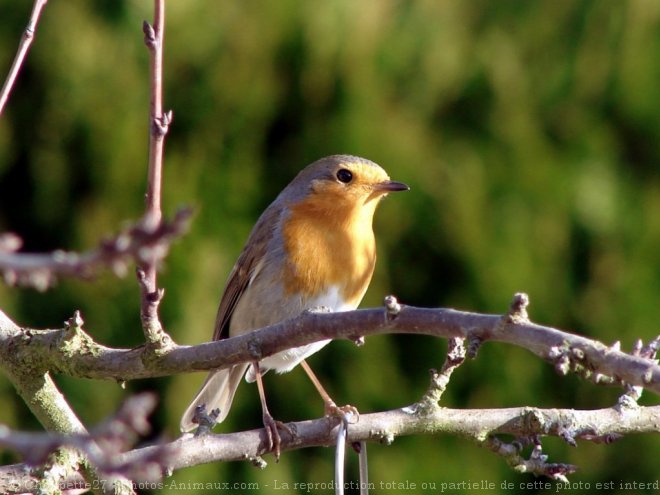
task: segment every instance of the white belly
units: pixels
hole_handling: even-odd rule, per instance
[[[262,374],[272,369],[279,373],[289,372],[304,359],[318,351],[330,342],[330,340],[323,340],[314,343],[282,351],[266,358],[260,361],[260,366]],[[311,309],[323,307],[329,308],[333,312],[349,311],[355,309],[355,305],[346,304],[341,296],[338,287],[332,287],[329,291],[322,295],[308,301],[305,305],[306,309]],[[246,381],[251,382],[255,381],[254,368],[250,366],[245,376]]]

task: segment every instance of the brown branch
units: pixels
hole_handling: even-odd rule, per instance
[[[160,222],[162,216],[161,205],[161,192],[164,140],[172,119],[172,112],[163,113],[162,92],[163,50],[165,20],[165,0],[154,0],[155,13],[153,26],[146,21],[143,23],[144,41],[150,53],[150,100],[149,155],[145,212],[145,217],[156,224]],[[158,307],[164,293],[157,285],[158,259],[154,256],[145,260],[138,269],[137,273],[141,294],[141,317],[143,330],[149,348],[153,350],[167,349],[172,342],[164,331],[158,315]]]
[[[225,368],[240,363],[263,359],[280,351],[326,339],[354,339],[356,335],[376,335],[393,333],[430,335],[443,338],[459,337],[478,342],[494,341],[512,344],[526,349],[554,365],[559,372],[574,372],[597,383],[632,384],[660,395],[660,367],[654,360],[626,353],[597,341],[549,327],[505,316],[479,314],[440,308],[419,308],[401,305],[400,311],[394,319],[384,308],[367,309],[337,313],[304,313],[297,317],[238,337],[192,346],[175,346],[151,359],[144,359],[144,349],[113,349],[98,345],[84,332],[74,339],[66,338],[68,328],[57,330],[3,329],[0,321],[0,356],[6,359],[29,359],[33,364],[37,353],[42,367],[77,377],[123,380],[164,376],[180,373]]]
[[[611,380],[593,380],[599,383],[632,384],[660,394],[660,367],[654,360],[626,353],[597,341],[552,328],[505,316],[479,314],[440,308],[419,308],[401,305],[399,314],[394,318],[383,308],[364,309],[337,313],[304,313],[297,317],[238,337],[192,346],[175,346],[152,359],[144,359],[144,349],[113,349],[96,344],[87,334],[72,341],[66,338],[67,329],[53,330],[18,329],[14,324],[6,329],[0,328],[0,356],[6,359],[28,359],[33,363],[38,352],[43,367],[76,377],[128,380],[223,368],[264,358],[283,350],[327,339],[354,339],[356,335],[378,335],[392,333],[411,333],[447,338],[459,337],[481,342],[492,341],[512,344],[525,348],[552,364],[561,372],[573,371],[592,380],[594,376],[611,378]],[[563,364],[568,361],[566,370],[557,366],[558,361]]]
[[[16,252],[21,246],[21,239],[12,234],[0,234],[0,270],[6,283],[11,286],[16,285],[33,287],[39,290],[45,290],[53,285],[59,276],[74,277],[88,279],[96,275],[102,267],[109,267],[118,277],[126,274],[128,262],[132,259],[142,262],[146,259],[155,259],[159,263],[164,259],[173,240],[184,234],[188,229],[192,212],[190,209],[181,209],[171,221],[162,221],[156,224],[143,220],[129,226],[113,237],[103,240],[97,248],[82,253],[68,252],[60,250],[49,253],[20,253]]]
[[[358,423],[349,425],[348,442],[370,441],[390,445],[399,436],[448,433],[472,439],[479,445],[493,450],[493,445],[499,442],[495,435],[511,435],[517,438],[540,436],[562,437],[562,433],[567,427],[577,432],[577,438],[586,441],[635,433],[660,432],[660,406],[640,407],[635,414],[623,413],[614,408],[593,410],[519,408],[472,410],[439,408],[422,413],[414,406],[377,413],[362,414]],[[117,462],[129,463],[150,456],[155,449],[167,448],[177,453],[163,469],[164,473],[205,463],[235,461],[249,461],[263,464],[262,455],[266,454],[266,438],[263,428],[235,433],[206,435],[198,437],[187,435],[168,444],[134,450],[121,455]],[[283,434],[282,452],[312,447],[334,445],[337,437],[338,420],[322,418],[286,424],[296,434],[295,439]],[[12,474],[15,485],[11,487],[0,485],[0,492],[19,493],[35,482],[34,474],[15,465],[0,468],[0,481]],[[529,458],[523,463],[529,470],[540,461]],[[508,448],[503,452],[496,452],[506,457],[513,452]],[[168,482],[166,478],[159,487],[168,488]],[[67,481],[72,485],[78,478],[74,476]],[[544,464],[550,468],[563,465]],[[514,447],[519,455],[520,447]]]
[[[26,472],[35,477],[34,486],[43,485],[44,474],[48,469],[52,454],[65,447],[84,454],[87,460],[99,474],[99,489],[102,484],[108,493],[114,493],[114,483],[125,477],[139,481],[152,481],[161,479],[162,467],[171,463],[176,452],[171,445],[159,445],[133,457],[128,461],[120,455],[132,446],[138,437],[148,434],[151,428],[147,418],[155,408],[156,400],[154,395],[147,393],[128,398],[117,413],[90,433],[64,434],[14,432],[0,425],[0,444],[17,451],[26,461]],[[86,487],[91,488],[91,483],[71,472],[67,477],[55,480],[55,486],[59,489],[78,489]],[[8,493],[7,487],[0,487],[0,493]]]
[[[466,351],[464,345],[464,339],[453,337],[448,340],[448,350],[446,359],[439,373],[434,369],[430,370],[431,376],[431,386],[421,402],[430,406],[435,405],[439,402],[449,383],[452,373],[465,361],[466,355]]]
[[[0,367],[5,373],[31,411],[47,431],[57,434],[68,435],[88,435],[84,426],[58,389],[48,370],[32,366],[30,362],[23,361],[12,353],[11,344],[0,360]],[[71,472],[81,470],[86,480],[94,485],[94,493],[110,493],[133,494],[133,490],[122,480],[118,479],[115,488],[98,485],[99,476],[92,467],[88,466],[83,456],[76,450],[66,448],[61,451],[56,465],[39,471],[39,488],[46,493],[52,492],[62,480],[67,478]],[[17,327],[0,311],[0,338],[9,335],[21,335],[21,329]],[[76,324],[81,324],[81,319],[74,317],[69,322],[74,329]]]
[[[31,44],[34,38],[38,22],[42,11],[48,0],[35,0],[28,24],[21,38],[17,52],[7,77],[0,92],[0,115],[1,115],[14,85],[16,79],[24,61]]]
[[[396,313],[391,311],[392,303],[385,308],[339,313],[304,313],[300,317],[239,337],[192,347],[175,347],[165,354],[145,360],[143,349],[116,350],[99,347],[82,329],[82,320],[78,317],[70,320],[64,330],[36,331],[16,328],[8,319],[0,317],[0,363],[6,367],[29,361],[37,373],[41,365],[78,376],[121,379],[162,375],[185,371],[218,368],[265,357],[281,350],[328,338],[354,339],[357,334],[370,335],[386,333],[420,333],[454,339],[441,373],[434,379],[424,399],[411,406],[389,412],[362,415],[359,423],[350,426],[348,442],[375,440],[389,444],[396,436],[444,432],[465,436],[503,456],[513,468],[549,476],[562,481],[574,466],[547,462],[536,436],[558,436],[573,446],[577,440],[609,442],[626,433],[660,431],[660,407],[616,407],[598,411],[543,410],[532,408],[472,411],[444,409],[432,400],[445,386],[450,374],[465,358],[460,338],[469,342],[494,340],[523,346],[556,365],[556,348],[565,350],[559,356],[569,356],[568,370],[590,369],[594,373],[610,373],[619,382],[637,383],[657,392],[660,369],[653,359],[657,341],[645,346],[636,343],[634,354],[627,354],[582,337],[531,323],[520,309],[510,311],[503,316],[474,314],[445,309],[424,309],[398,305]],[[227,435],[208,435],[195,440],[180,440],[172,444],[179,450],[176,459],[167,469],[176,469],[205,462],[250,459],[257,461],[264,452],[263,430]],[[328,418],[311,422],[293,423],[296,439],[285,439],[286,449],[333,444],[336,437]],[[532,457],[525,460],[519,447],[533,440],[536,446]],[[492,435],[513,434],[518,440],[508,444]],[[34,357],[43,351],[43,364]]]
[[[520,442],[507,443],[496,437],[491,436],[487,440],[483,442],[483,446],[505,459],[510,466],[516,471],[520,473],[529,473],[538,476],[544,476],[563,483],[569,483],[567,475],[575,472],[578,468],[573,465],[561,463],[549,463],[547,455],[543,454],[542,446],[539,440],[535,438],[535,445],[529,458],[525,458],[521,455],[522,445]]]
[[[372,441],[390,445],[399,436],[446,433],[455,434],[481,442],[493,435],[505,434],[517,437],[542,436],[560,436],[566,427],[579,432],[577,438],[589,441],[593,437],[608,434],[623,435],[633,433],[647,433],[660,431],[660,406],[640,407],[636,414],[623,413],[614,408],[593,410],[519,408],[468,410],[437,407],[433,410],[420,411],[416,405],[378,413],[361,414],[358,422],[349,426],[347,442]],[[168,468],[177,469],[209,462],[255,459],[267,453],[267,440],[263,428],[231,434],[215,434],[193,438],[186,436],[173,442],[178,452],[175,463]],[[318,419],[286,424],[297,436],[293,439],[283,434],[283,451],[309,447],[335,445],[339,419],[325,417]]]

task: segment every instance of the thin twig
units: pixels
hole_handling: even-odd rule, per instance
[[[440,372],[434,369],[430,369],[431,379],[431,383],[428,390],[418,404],[421,409],[423,409],[437,406],[449,383],[452,373],[465,361],[466,353],[464,342],[465,338],[453,337],[448,340],[448,348],[447,355]]]
[[[50,253],[16,253],[21,245],[21,239],[13,234],[0,234],[0,271],[6,283],[11,286],[16,285],[32,287],[42,291],[51,287],[59,276],[75,277],[88,279],[94,276],[102,266],[110,267],[116,276],[122,276],[127,270],[127,263],[132,258],[142,263],[147,257],[151,260],[155,257],[158,263],[164,258],[172,241],[187,231],[192,211],[188,209],[181,209],[171,221],[164,220],[155,225],[141,220],[127,227],[114,237],[102,240],[97,248],[81,253],[58,250]]]
[[[152,26],[145,20],[143,24],[144,39],[151,56],[150,63],[150,95],[149,156],[145,212],[145,216],[157,225],[162,218],[161,203],[161,189],[164,140],[173,116],[171,112],[163,113],[162,92],[163,49],[165,20],[165,0],[154,0],[154,22]],[[144,262],[137,271],[141,294],[141,315],[143,330],[149,346],[158,349],[168,347],[170,340],[164,334],[158,313],[158,307],[164,291],[157,289],[157,258],[153,257]]]
[[[17,52],[7,77],[0,93],[0,116],[2,113],[6,103],[13,88],[15,81],[25,59],[27,53],[34,38],[38,22],[42,11],[48,0],[35,0],[30,18],[27,26],[21,38]]]
[[[48,463],[51,459],[51,454],[65,446],[85,455],[89,463],[108,481],[108,492],[113,493],[113,482],[118,481],[117,477],[126,477],[132,480],[159,480],[163,474],[162,466],[169,464],[176,452],[168,445],[159,447],[127,462],[119,456],[134,445],[139,436],[145,436],[151,429],[148,419],[156,404],[156,397],[148,392],[128,398],[117,413],[89,433],[84,432],[67,434],[14,432],[0,424],[0,444],[18,452],[28,465],[35,467]],[[91,483],[83,480],[79,483],[71,483],[66,478],[53,481],[59,489],[72,489],[91,488]]]
[[[489,437],[481,444],[498,455],[504,458],[507,462],[516,472],[533,474],[536,476],[544,476],[562,483],[569,483],[567,475],[572,474],[577,470],[576,466],[563,463],[552,463],[548,462],[549,456],[543,453],[541,442],[537,441],[528,459],[522,457],[520,445],[515,443],[510,443],[504,442],[496,437]]]

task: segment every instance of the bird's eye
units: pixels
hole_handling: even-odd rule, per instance
[[[352,172],[346,169],[341,169],[337,172],[336,176],[339,181],[343,183],[349,183],[353,179],[353,175]]]

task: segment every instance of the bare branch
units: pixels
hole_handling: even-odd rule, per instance
[[[538,476],[545,476],[557,481],[564,483],[568,483],[567,475],[575,472],[577,467],[569,464],[559,463],[549,463],[547,455],[543,454],[542,447],[540,441],[537,442],[529,458],[525,459],[521,454],[522,449],[520,444],[515,442],[511,443],[504,442],[496,437],[489,437],[482,445],[504,458],[511,467],[516,471],[520,473],[529,473]]]
[[[354,339],[356,335],[376,335],[393,333],[430,335],[445,338],[461,337],[469,340],[504,342],[525,348],[557,367],[558,359],[569,363],[566,372],[573,371],[585,377],[612,377],[597,383],[632,384],[660,394],[660,365],[645,357],[632,355],[594,340],[530,322],[517,322],[505,316],[479,314],[440,308],[419,308],[402,305],[399,313],[395,319],[390,318],[385,307],[327,314],[306,312],[295,318],[240,336],[193,346],[174,346],[151,359],[144,359],[144,349],[112,349],[97,344],[88,335],[79,346],[68,343],[65,347],[62,342],[64,330],[44,330],[18,329],[13,323],[4,328],[0,317],[0,356],[7,360],[28,359],[35,364],[35,355],[39,354],[39,361],[44,368],[79,377],[124,380],[163,376],[179,373],[226,368],[240,363],[263,359],[280,351],[326,339]]]
[[[152,26],[145,20],[143,24],[144,39],[151,56],[150,69],[150,107],[149,152],[145,217],[158,224],[162,218],[161,203],[161,192],[164,140],[172,119],[172,112],[163,113],[162,92],[163,50],[165,21],[165,0],[154,0],[154,22]],[[157,286],[157,277],[158,259],[154,256],[145,258],[137,272],[141,295],[141,321],[148,348],[156,351],[166,349],[171,345],[171,341],[164,331],[158,315],[158,307],[164,293]]]
[[[172,375],[177,373],[227,368],[236,364],[258,360],[286,349],[327,339],[354,339],[356,335],[376,335],[392,333],[407,333],[429,335],[445,338],[461,337],[469,340],[504,342],[525,348],[556,366],[558,360],[566,359],[569,364],[567,371],[574,371],[583,375],[612,377],[611,381],[600,381],[599,383],[628,383],[660,394],[660,367],[656,362],[645,357],[628,354],[618,349],[584,337],[530,322],[516,322],[505,316],[479,314],[440,308],[419,308],[402,305],[397,317],[391,320],[385,308],[364,309],[331,314],[306,312],[297,317],[245,335],[194,346],[174,346],[151,359],[144,359],[144,348],[130,349],[113,349],[96,344],[88,335],[80,346],[62,344],[64,330],[42,330],[20,329],[12,323],[4,328],[0,317],[0,356],[10,360],[30,358],[30,362],[35,363],[35,354],[39,352],[44,368],[79,377],[124,380]]]
[[[160,479],[163,466],[170,464],[176,452],[171,445],[159,445],[143,452],[127,461],[119,455],[133,445],[138,437],[150,432],[148,417],[156,406],[156,397],[148,392],[128,399],[114,416],[96,428],[89,434],[20,433],[11,431],[4,426],[0,427],[0,443],[18,452],[32,468],[26,471],[43,475],[43,469],[35,469],[35,467],[49,462],[51,454],[64,447],[70,448],[85,455],[87,459],[107,482],[109,491],[117,477],[126,477],[130,479],[151,481]],[[58,488],[80,488],[90,484],[82,479],[78,480],[77,486],[70,485],[71,479],[65,478],[57,481]],[[6,493],[5,489],[0,488],[1,493]]]
[[[645,346],[641,340],[636,341],[633,348],[632,355],[644,358],[656,364],[658,364],[656,357],[657,352],[660,347],[660,336],[658,336],[646,345]],[[619,398],[619,406],[633,408],[637,406],[637,401],[641,398],[643,391],[643,387],[636,385],[625,383],[626,393]]]
[[[398,436],[448,433],[470,438],[488,449],[501,442],[494,435],[506,434],[521,438],[527,437],[559,436],[566,427],[577,432],[577,439],[589,441],[609,435],[618,436],[634,433],[657,432],[660,428],[660,406],[642,407],[634,414],[624,414],[613,408],[590,411],[557,409],[516,408],[484,410],[465,410],[441,408],[415,413],[411,407],[376,413],[362,414],[358,423],[350,425],[347,442],[371,441],[389,445]],[[266,437],[263,428],[235,433],[202,435],[198,437],[187,435],[166,445],[133,450],[119,456],[118,462],[128,464],[150,456],[157,449],[167,448],[178,453],[165,465],[160,465],[164,473],[201,464],[213,462],[257,460],[266,453]],[[295,434],[295,439],[283,434],[282,451],[335,444],[339,419],[325,417],[318,419],[286,424]],[[23,471],[16,466],[0,467],[0,483],[10,471],[16,484],[5,493],[19,493],[35,481],[29,470]],[[520,457],[521,462],[530,472],[534,466],[547,466],[545,475],[551,475],[553,469],[568,465],[547,463],[547,459],[531,458],[526,460]],[[162,480],[160,487],[169,488],[168,481]],[[75,476],[68,480],[72,483],[76,480]],[[5,486],[0,485],[3,494]]]
[[[121,276],[126,273],[129,260],[134,259],[141,263],[147,259],[154,260],[158,263],[165,257],[173,240],[187,231],[192,213],[191,209],[180,209],[172,221],[150,222],[145,218],[134,224],[130,225],[114,237],[103,240],[96,249],[81,253],[67,252],[60,250],[48,254],[16,253],[21,246],[21,239],[12,234],[0,234],[0,271],[8,285],[30,286],[44,291],[53,284],[58,276],[89,278],[97,274],[101,267],[110,267],[116,275]]]
[[[512,343],[526,348],[556,365],[557,358],[568,359],[568,369],[587,375],[584,370],[613,377],[610,383],[631,384],[658,392],[660,369],[654,359],[655,340],[646,346],[637,344],[632,355],[582,337],[532,323],[526,318],[512,317],[511,311],[503,316],[466,313],[448,309],[413,308],[401,305],[394,319],[388,308],[338,313],[306,312],[298,317],[247,335],[193,347],[177,346],[160,355],[150,353],[147,360],[143,349],[123,350],[108,349],[98,345],[82,330],[82,320],[78,317],[71,318],[64,330],[41,331],[18,329],[8,319],[0,317],[0,362],[5,367],[29,360],[39,372],[39,366],[78,376],[123,379],[163,375],[185,371],[214,369],[263,358],[285,349],[329,338],[353,339],[356,334],[371,335],[394,332],[428,334],[452,339],[447,358],[440,374],[435,374],[430,391],[420,402],[399,410],[369,416],[371,421],[362,420],[350,430],[349,441],[377,440],[386,443],[403,434],[446,432],[467,436],[505,457],[514,468],[563,480],[574,470],[573,466],[548,462],[537,441],[532,457],[524,459],[517,445],[527,439],[542,435],[558,436],[573,446],[578,439],[609,443],[625,433],[660,431],[660,408],[624,407],[619,404],[611,409],[596,411],[568,411],[527,408],[489,411],[453,411],[439,407],[437,401],[453,370],[464,361],[465,353],[462,340],[485,342],[489,340]],[[170,469],[219,460],[256,459],[265,452],[260,430],[222,437],[222,444],[200,444],[178,456],[184,459]],[[333,444],[335,437],[326,418],[310,434],[289,439],[289,448]],[[519,440],[510,444],[489,436],[501,433],[515,435]],[[214,442],[217,436],[201,436],[200,442]],[[236,445],[228,448],[226,442],[240,437]],[[39,359],[34,358],[41,348],[43,355],[43,365]],[[308,423],[296,423],[294,428],[302,428]],[[199,457],[202,445],[203,457]]]
[[[42,11],[48,0],[35,0],[30,18],[27,26],[21,38],[17,52],[5,82],[0,92],[0,115],[1,115],[14,85],[15,81],[24,61],[31,44],[34,38],[38,22]]]
[[[419,404],[423,408],[435,407],[439,402],[449,383],[452,373],[465,361],[466,353],[464,342],[465,338],[453,337],[448,340],[448,350],[446,359],[440,372],[434,369],[430,370],[431,376],[431,385]]]
[[[47,370],[32,366],[11,352],[11,343],[7,349],[3,349],[2,359],[0,359],[0,366],[34,415],[48,432],[65,435],[88,435],[84,426],[58,389]],[[88,483],[98,482],[99,478],[93,467],[89,467],[80,451],[64,448],[58,457],[58,461],[47,469],[39,470],[39,488],[48,493],[56,489],[59,484],[73,472],[81,471]],[[114,487],[94,485],[94,493],[113,493],[130,494],[134,493],[123,479],[117,479],[117,483]],[[0,311],[0,340],[9,335],[21,335],[21,330]],[[78,314],[68,321],[70,333],[75,334],[82,322]],[[17,338],[22,341],[25,336]]]

